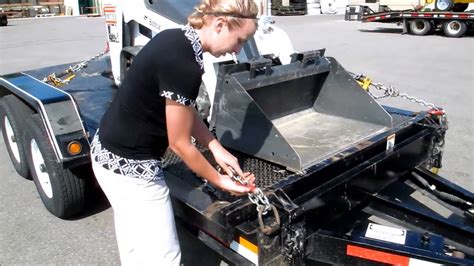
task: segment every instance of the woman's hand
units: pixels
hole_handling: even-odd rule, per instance
[[[241,169],[238,162],[237,158],[230,153],[215,140],[209,144],[209,146],[215,160],[219,165],[221,169],[219,175],[220,178],[218,186],[222,189],[231,193],[235,195],[242,195],[251,192],[255,189],[255,178],[254,174],[247,172],[244,173]],[[233,176],[240,177],[240,180],[242,180],[243,184],[231,178]]]
[[[215,160],[221,168],[223,170],[227,173],[228,176],[232,176],[236,174],[241,177],[244,177],[244,174],[238,162],[237,158],[230,153],[216,141],[215,139],[213,145],[210,149],[213,154]]]
[[[247,173],[243,173],[243,177],[242,180],[247,183],[245,184],[247,185],[239,184],[241,183],[235,181],[230,177],[227,175],[223,174],[219,174],[219,180],[217,186],[225,191],[238,196],[253,192],[255,188],[255,183],[254,185],[255,177],[253,174],[246,172]]]

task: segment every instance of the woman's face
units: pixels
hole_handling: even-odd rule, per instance
[[[213,56],[218,57],[224,55],[228,53],[238,53],[242,47],[244,43],[254,35],[256,31],[256,24],[254,20],[250,19],[242,19],[241,26],[235,26],[230,29],[227,20],[222,17],[216,19],[215,24],[213,37],[211,42],[209,45],[209,51]]]

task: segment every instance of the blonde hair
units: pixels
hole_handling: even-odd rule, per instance
[[[212,16],[216,17],[221,16],[226,16],[229,24],[229,28],[238,27],[240,26],[243,19],[254,19],[257,24],[256,19],[258,12],[258,8],[256,4],[253,0],[202,0],[200,4],[195,7],[195,11],[188,17],[188,22],[193,28],[200,29],[205,25],[206,20],[208,16]]]

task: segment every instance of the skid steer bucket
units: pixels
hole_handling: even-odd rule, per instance
[[[368,95],[335,59],[324,57],[324,49],[293,55],[291,64],[283,65],[272,64],[272,60],[263,58],[239,64],[222,65],[219,71],[218,84],[214,101],[211,123],[220,142],[227,147],[283,166],[292,171],[302,171],[344,149],[385,130],[392,126],[392,118],[373,98]]]

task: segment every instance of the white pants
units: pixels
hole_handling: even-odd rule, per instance
[[[143,179],[124,176],[115,173],[104,168],[95,162],[92,162],[93,170],[98,182],[108,199],[114,211],[115,228],[120,257],[122,265],[179,265],[180,261],[181,255],[169,193],[169,190],[164,180],[152,181],[147,181]]]

